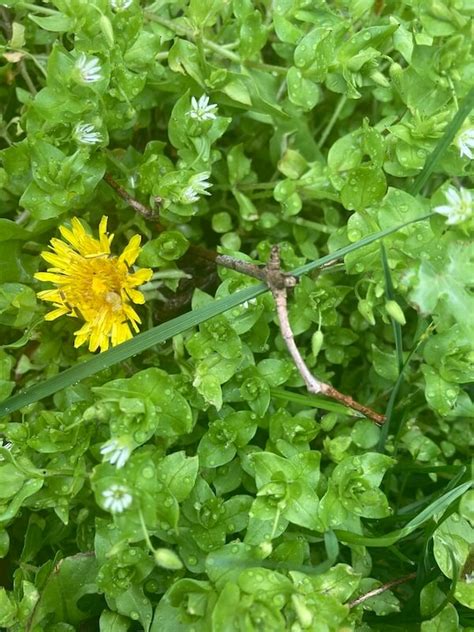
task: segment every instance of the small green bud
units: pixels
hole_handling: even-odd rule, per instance
[[[401,325],[406,325],[406,320],[403,311],[397,302],[393,300],[388,300],[385,305],[386,310],[390,317]]]
[[[375,319],[373,313],[372,306],[368,300],[363,299],[358,302],[358,310],[367,322],[368,322],[372,325],[375,325]]]
[[[326,432],[328,432],[332,430],[336,424],[338,420],[338,417],[336,413],[331,412],[323,416],[321,420],[321,428]]]
[[[25,27],[19,23],[13,22],[11,27],[12,33],[11,38],[9,44],[11,48],[22,48],[25,43]]]
[[[392,78],[396,78],[400,76],[403,72],[403,69],[401,65],[397,63],[392,63],[389,68],[389,73]]]
[[[300,624],[303,629],[307,629],[312,627],[314,618],[313,614],[306,605],[302,596],[298,594],[293,594],[291,598],[293,605],[295,611],[298,618]]]
[[[164,548],[159,548],[154,551],[154,558],[157,565],[163,568],[170,570],[179,570],[183,568],[183,565],[180,559],[176,553],[170,549]]]
[[[99,21],[100,28],[108,44],[111,48],[114,44],[114,37],[113,28],[111,23],[108,17],[102,14]]]
[[[370,74],[370,78],[377,84],[383,87],[389,87],[390,83],[384,75],[379,71],[375,70]]]
[[[322,347],[322,346],[324,339],[324,335],[322,331],[318,329],[312,336],[311,340],[311,344],[312,352],[315,357],[317,357]]]

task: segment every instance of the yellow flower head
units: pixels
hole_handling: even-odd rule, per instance
[[[35,278],[55,284],[57,288],[39,292],[38,297],[53,304],[55,308],[45,316],[45,320],[53,320],[63,315],[67,315],[82,319],[85,323],[75,334],[75,348],[89,341],[89,350],[93,352],[99,348],[103,351],[107,350],[110,344],[114,346],[123,342],[132,337],[131,326],[135,332],[139,332],[138,323],[142,322],[130,303],[144,304],[144,295],[135,288],[150,279],[153,270],[145,269],[130,273],[130,268],[137,258],[140,251],[140,236],[136,235],[132,237],[122,253],[118,257],[111,255],[110,246],[114,235],[107,235],[107,217],[103,216],[99,226],[99,238],[95,239],[86,232],[78,218],[72,218],[71,229],[61,226],[59,230],[65,241],[53,238],[50,243],[50,251],[43,251],[40,256],[53,266],[46,271],[35,274]]]

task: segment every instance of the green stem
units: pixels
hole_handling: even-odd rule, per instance
[[[328,124],[324,130],[322,134],[318,144],[318,148],[322,147],[327,139],[332,129],[338,118],[340,113],[344,106],[347,100],[347,95],[342,95],[339,100]]]
[[[267,71],[273,74],[280,74],[286,76],[287,72],[287,68],[271,64],[249,60],[245,61],[245,65],[258,69]]]
[[[240,56],[235,53],[224,48],[218,44],[212,41],[202,37],[202,42],[206,48],[210,49],[217,53],[221,56],[237,63],[242,64]]]
[[[144,519],[141,509],[139,511],[139,516],[142,529],[145,541],[151,553],[155,554],[155,550],[151,542],[147,528]]]
[[[247,183],[249,184],[243,183],[238,185],[238,189],[241,190],[271,190],[275,188],[276,182],[265,182],[261,183]]]
[[[243,62],[239,55],[228,49],[229,46],[233,46],[236,44],[221,45],[211,40],[204,37],[200,37],[198,32],[195,33],[183,26],[170,19],[161,17],[147,10],[144,14],[146,18],[172,31],[179,36],[187,38],[195,43],[199,38],[206,49],[211,50],[224,58],[241,65],[244,65],[273,73],[286,75],[287,69],[282,67],[266,63],[248,60]]]
[[[330,234],[337,230],[337,227],[330,227],[324,224],[319,223],[308,220],[300,217],[296,217],[294,218],[287,218],[284,220],[288,223],[310,228],[310,229],[325,233]]]
[[[20,2],[19,5],[20,8],[30,9],[32,11],[37,13],[41,13],[49,16],[58,14],[58,11],[41,6],[32,3],[26,2]]]

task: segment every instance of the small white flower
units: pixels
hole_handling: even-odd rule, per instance
[[[101,73],[102,69],[98,57],[88,57],[82,52],[77,59],[75,65],[81,79],[85,83],[94,83],[102,79],[102,75]]]
[[[117,469],[121,469],[126,463],[132,452],[132,447],[128,438],[129,437],[123,437],[119,438],[113,438],[108,441],[101,447],[100,451],[104,458],[104,460],[112,465],[116,465]]]
[[[182,191],[180,199],[183,204],[190,204],[198,201],[201,195],[210,195],[210,193],[206,190],[213,185],[207,181],[211,173],[208,172],[201,172],[203,173],[196,174],[191,177],[188,182],[188,186]]]
[[[445,194],[448,204],[446,205],[438,206],[433,209],[434,212],[443,215],[447,218],[446,223],[450,225],[458,224],[470,218],[473,212],[473,198],[470,191],[461,187],[459,191],[451,185],[447,190]]]
[[[122,11],[126,9],[131,5],[133,0],[110,0],[110,4],[113,10],[118,11]]]
[[[103,137],[101,133],[97,131],[93,125],[89,124],[78,124],[75,128],[74,132],[74,136],[78,142],[84,144],[93,145],[102,142]]]
[[[109,510],[113,513],[121,513],[131,505],[133,498],[128,488],[123,485],[115,484],[108,489],[102,492],[103,499],[103,505],[105,509]]]
[[[456,144],[459,149],[461,157],[465,156],[472,160],[474,157],[473,151],[474,147],[474,128],[469,128],[464,131],[458,136],[456,140]]]
[[[10,451],[13,446],[13,444],[12,443],[7,441],[5,444],[3,439],[1,439],[0,447],[1,447]],[[4,458],[1,454],[0,456],[0,461],[3,461],[4,459]]]
[[[202,122],[208,120],[212,120],[216,119],[217,104],[209,104],[209,97],[206,95],[202,95],[197,101],[195,97],[191,97],[191,110],[188,111],[188,115],[193,119]]]

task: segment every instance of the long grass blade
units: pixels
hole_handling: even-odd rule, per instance
[[[320,396],[314,395],[307,395],[294,392],[283,389],[273,388],[271,392],[272,397],[294,403],[311,408],[316,408],[336,413],[353,417],[359,417],[363,418],[363,415],[341,404]]]
[[[411,520],[402,528],[382,536],[366,536],[346,531],[338,530],[335,531],[336,535],[340,541],[350,544],[354,544],[371,547],[387,547],[392,545],[409,535],[424,524],[435,515],[443,512],[465,492],[471,488],[473,482],[469,481],[447,492],[437,499]]]

